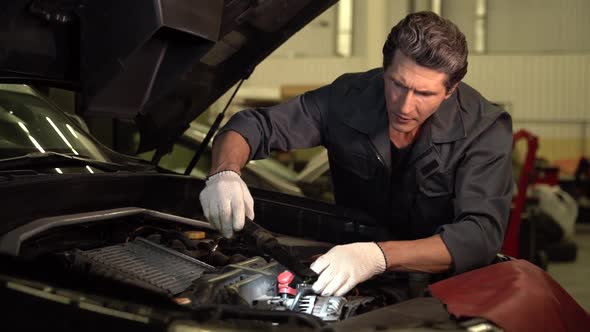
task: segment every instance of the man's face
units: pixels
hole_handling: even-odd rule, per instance
[[[436,70],[421,66],[397,50],[390,65],[386,69],[384,73],[384,90],[389,123],[389,130],[400,133],[415,134],[422,123],[432,115],[443,101],[451,95],[454,88],[447,93],[444,83],[447,78],[447,74]]]

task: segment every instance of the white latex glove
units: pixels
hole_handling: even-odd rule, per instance
[[[233,236],[233,232],[241,230],[244,227],[245,217],[254,220],[253,199],[245,183],[237,173],[232,171],[222,171],[209,177],[206,182],[206,186],[200,194],[200,201],[205,216],[212,225],[221,232],[224,237],[229,238]]]
[[[326,253],[318,258],[310,267],[314,272],[320,274],[318,280],[314,283],[312,287],[315,292],[324,296],[343,296],[355,286],[377,274],[383,273],[386,268],[386,260],[383,252],[379,246],[373,242],[359,242],[350,244],[336,246]]]

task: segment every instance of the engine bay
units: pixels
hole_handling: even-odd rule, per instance
[[[18,238],[18,256],[49,258],[72,272],[102,276],[164,295],[177,304],[190,309],[213,305],[230,306],[236,310],[247,310],[260,313],[278,313],[301,316],[312,316],[326,323],[341,321],[384,306],[396,303],[403,297],[393,287],[392,276],[382,275],[358,286],[344,296],[322,296],[314,293],[311,288],[314,278],[297,275],[275,260],[240,233],[230,239],[225,238],[202,222],[193,223],[165,214],[138,213],[109,218],[103,213],[101,217],[85,215],[79,219],[71,216],[36,222],[21,232],[20,238],[17,230],[0,239],[0,245],[5,251],[11,239]],[[280,246],[305,266],[334,246],[329,243],[274,234]],[[22,237],[26,230],[29,238]]]

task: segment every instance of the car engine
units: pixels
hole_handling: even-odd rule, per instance
[[[93,221],[87,218],[84,223],[59,227],[38,233],[21,244],[19,254],[23,256],[52,257],[68,269],[105,277],[163,294],[179,305],[191,308],[209,305],[227,305],[263,312],[279,312],[313,316],[325,322],[336,322],[396,302],[396,297],[374,286],[366,287],[359,286],[345,296],[321,296],[312,291],[313,278],[298,276],[254,246],[239,233],[231,239],[222,238],[216,231],[169,222],[164,225],[156,218],[132,216],[120,219]],[[281,246],[306,266],[317,257],[331,248],[332,244],[284,236],[277,236]]]
[[[273,260],[268,261],[260,256],[247,257],[238,253],[229,256],[224,254],[222,248],[229,248],[237,241],[227,241],[223,244],[214,244],[212,240],[207,239],[192,241],[186,238],[184,243],[196,242],[188,248],[180,246],[181,241],[173,243],[175,250],[158,243],[161,239],[161,235],[152,235],[146,238],[139,236],[127,242],[110,246],[88,250],[75,250],[66,254],[75,268],[88,271],[169,295],[178,304],[190,306],[209,304],[222,304],[243,305],[262,310],[279,311],[291,311],[313,315],[325,321],[338,321],[355,314],[359,306],[372,302],[373,297],[357,297],[349,299],[345,297],[316,295],[311,288],[311,280],[302,280]]]

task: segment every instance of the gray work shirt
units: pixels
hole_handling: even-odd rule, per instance
[[[466,84],[460,83],[457,89],[421,127],[421,132],[408,154],[406,170],[391,182],[391,153],[381,68],[362,73],[344,74],[331,84],[304,94],[274,107],[245,110],[234,115],[220,133],[229,130],[237,131],[246,139],[251,149],[250,159],[267,158],[272,150],[287,150],[322,145],[327,148],[336,204],[365,211],[391,231],[391,239],[417,239],[439,234],[453,258],[453,272],[460,273],[489,264],[501,248],[510,210],[512,187],[511,164],[512,140],[512,124],[509,114],[487,100]],[[396,217],[392,210],[392,198],[399,199],[408,209]]]

